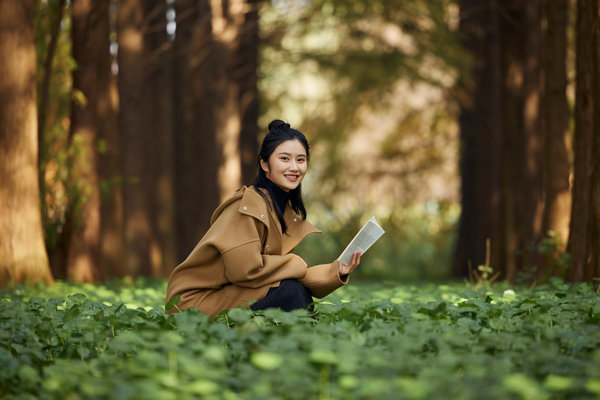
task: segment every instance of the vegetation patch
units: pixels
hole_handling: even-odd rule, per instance
[[[422,399],[430,398],[491,399],[584,399],[600,397],[600,296],[589,283],[571,286],[556,279],[546,285],[527,290],[496,285],[489,289],[467,287],[463,284],[441,285],[356,285],[343,288],[316,305],[315,312],[268,310],[256,313],[238,308],[223,313],[213,321],[196,310],[173,315],[164,315],[164,281],[118,281],[105,286],[75,285],[59,282],[56,286],[16,287],[0,292],[0,398],[85,399],[170,399],[193,398],[226,399],[370,399],[393,398]]]

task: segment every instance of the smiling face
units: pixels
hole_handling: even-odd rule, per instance
[[[306,150],[300,141],[296,140],[287,140],[278,145],[269,157],[268,162],[260,159],[260,164],[265,173],[266,177],[286,192],[297,188],[300,184],[308,168]]]

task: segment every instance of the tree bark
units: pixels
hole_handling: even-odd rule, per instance
[[[571,165],[570,160],[569,117],[570,113],[566,97],[567,79],[566,63],[567,57],[567,29],[569,10],[569,0],[544,0],[544,11],[546,22],[543,59],[544,67],[544,84],[545,88],[543,106],[543,127],[545,143],[544,150],[544,186],[545,190],[543,228],[545,234],[551,231],[556,232],[560,251],[565,251],[568,237],[571,205],[571,197],[569,180]]]
[[[258,78],[257,74],[259,61],[259,9],[262,0],[248,0],[240,35],[240,42],[235,69],[239,87],[239,102],[241,117],[240,148],[242,176],[242,183],[249,186],[255,179],[257,172],[258,137],[259,133],[258,123],[259,107]]]
[[[70,184],[77,189],[70,201],[67,231],[68,235],[67,242],[68,253],[66,277],[77,282],[95,282],[106,278],[101,263],[102,248],[101,227],[101,195],[100,191],[101,179],[99,156],[99,150],[105,146],[104,139],[114,127],[114,114],[110,95],[111,75],[111,59],[109,51],[109,3],[89,0],[74,0],[72,4],[72,24],[73,56],[78,66],[73,75],[73,89],[83,94],[85,101],[74,101],[72,105],[70,140],[73,157],[70,173]]]
[[[600,276],[600,233],[599,174],[598,156],[600,155],[600,82],[598,66],[600,40],[598,30],[600,21],[598,0],[577,0],[576,42],[576,93],[575,116],[574,159],[573,204],[572,208],[568,246],[568,251],[572,258],[567,278],[572,281],[590,281],[595,277]]]
[[[151,275],[152,271],[150,255],[152,238],[152,221],[153,216],[151,203],[152,189],[152,169],[155,161],[151,145],[152,137],[147,134],[152,128],[150,109],[152,101],[148,77],[148,64],[149,50],[145,38],[146,18],[143,0],[122,0],[119,5],[118,22],[118,35],[119,49],[118,53],[119,69],[118,77],[120,114],[119,118],[120,144],[123,179],[123,217],[124,239],[124,257],[122,261],[121,275]]]
[[[173,91],[173,57],[172,44],[167,35],[165,13],[166,9],[146,2],[146,8],[145,13],[150,22],[145,37],[149,54],[147,62],[147,89],[151,92],[150,97],[153,101],[149,104],[148,117],[152,122],[147,133],[151,147],[151,157],[154,161],[152,170],[152,182],[150,199],[153,212],[151,216],[152,236],[150,251],[150,258],[153,275],[167,277],[177,261],[176,253],[175,216],[174,159],[174,131],[172,95]]]
[[[177,30],[174,45],[175,54],[173,70],[173,100],[175,135],[175,195],[177,203],[176,217],[177,256],[178,262],[183,261],[208,228],[211,214],[220,199],[220,194],[217,179],[218,166],[221,162],[220,153],[217,148],[215,120],[213,114],[214,94],[211,90],[212,73],[215,68],[223,68],[222,64],[212,65],[212,12],[208,0],[179,0],[174,3],[177,17]]]
[[[0,262],[0,287],[4,287],[8,280],[23,282],[53,282],[44,243],[39,198],[36,89],[36,60],[34,30],[34,0],[2,0],[0,4],[0,182]]]
[[[461,3],[461,30],[465,33],[466,45],[473,53],[473,86],[466,90],[471,103],[462,104],[460,117],[461,141],[462,210],[454,269],[454,276],[466,276],[469,268],[475,269],[486,261],[486,240],[490,240],[491,248],[490,255],[491,267],[505,279],[514,280],[522,268],[539,264],[542,260],[534,250],[542,230],[542,163],[543,145],[541,129],[541,100],[542,96],[541,67],[539,63],[541,28],[541,5],[539,0],[524,3],[517,0],[503,1],[489,0],[485,2],[466,0]]]
[[[496,0],[479,1],[467,0],[462,2],[460,30],[465,34],[465,45],[471,50],[473,57],[471,79],[463,84],[468,102],[461,105],[459,120],[461,136],[461,201],[462,209],[453,272],[453,276],[467,276],[470,268],[475,269],[486,262],[486,239],[490,239],[491,245],[492,265],[499,265],[503,263],[501,248],[503,243],[500,230],[500,169],[503,151],[502,146],[501,90],[502,78],[500,64],[500,43],[499,20]]]
[[[179,205],[176,216],[179,240],[178,247],[178,259],[184,259],[207,229],[214,208],[238,189],[242,183],[240,143],[248,143],[247,148],[252,148],[253,125],[242,128],[242,118],[251,118],[256,109],[253,87],[256,74],[255,49],[242,47],[245,29],[257,29],[253,20],[256,5],[242,0],[228,1],[215,0],[207,1],[192,1],[183,0],[175,2],[178,18],[175,48],[174,85],[176,89],[174,103],[176,131],[176,197]],[[249,62],[249,66],[243,63],[244,56]],[[244,40],[252,40],[251,35]]]

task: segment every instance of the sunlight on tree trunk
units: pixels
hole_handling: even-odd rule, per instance
[[[568,237],[571,202],[570,183],[569,185],[570,167],[569,108],[567,102],[567,73],[566,69],[567,51],[568,0],[545,0],[544,5],[546,23],[543,60],[544,68],[545,89],[543,109],[544,133],[545,140],[544,175],[545,196],[543,233],[547,234],[551,231],[555,232],[558,236],[561,251],[565,251]]]
[[[0,6],[0,216],[0,287],[5,286],[8,280],[23,282],[53,282],[44,245],[39,198],[36,92],[36,60],[34,32],[34,0],[2,0]]]

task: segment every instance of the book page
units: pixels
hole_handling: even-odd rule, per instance
[[[350,264],[353,252],[360,251],[362,256],[385,232],[379,225],[374,216],[366,222],[339,257],[338,259],[342,264],[346,265]]]

